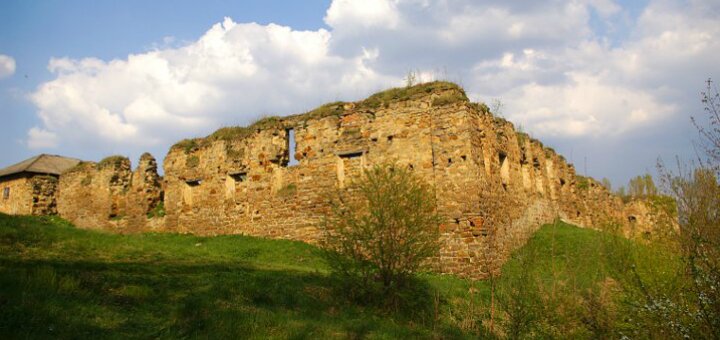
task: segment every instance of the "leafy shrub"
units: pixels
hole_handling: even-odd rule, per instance
[[[166,213],[165,210],[164,205],[164,201],[159,201],[147,214],[148,219],[149,218],[160,217],[164,217]]]
[[[576,178],[576,185],[577,189],[582,190],[588,190],[590,185],[590,181],[587,177],[579,175],[577,175]]]
[[[404,303],[404,294],[412,290],[413,276],[420,268],[423,261],[436,254],[439,248],[438,221],[431,188],[409,170],[389,164],[383,164],[364,171],[360,179],[352,183],[346,191],[338,192],[332,201],[332,208],[325,224],[325,235],[322,241],[324,256],[334,275],[351,296],[367,302],[379,299],[388,307]]]

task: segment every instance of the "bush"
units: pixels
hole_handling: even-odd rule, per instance
[[[427,259],[436,254],[439,248],[438,217],[435,211],[434,196],[430,187],[410,171],[403,167],[383,164],[364,171],[360,179],[350,185],[346,191],[338,192],[332,200],[332,208],[326,220],[323,240],[324,256],[334,275],[351,296],[368,302],[378,298],[388,307],[397,306],[411,296],[413,276]]]

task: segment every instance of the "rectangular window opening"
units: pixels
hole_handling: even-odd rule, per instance
[[[339,157],[342,158],[347,158],[345,159],[361,157],[363,154],[363,152],[361,151],[355,151],[351,152],[347,152],[338,154]]]
[[[194,179],[192,180],[186,180],[186,184],[191,187],[195,187],[199,186],[202,182],[202,180],[198,179]]]
[[[287,128],[286,131],[287,139],[286,144],[288,152],[288,160],[287,164],[282,164],[285,166],[291,166],[298,165],[299,163],[295,156],[297,147],[294,128]]]
[[[10,189],[9,187],[5,187],[3,191],[3,199],[8,199],[10,194]]]
[[[232,173],[228,174],[235,182],[239,182],[238,183],[247,181],[247,173],[245,172],[239,172],[237,173]]]

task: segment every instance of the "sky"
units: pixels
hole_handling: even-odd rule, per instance
[[[720,79],[720,0],[650,0],[640,1],[584,0],[564,1],[452,0],[160,1],[3,0],[0,9],[0,168],[43,152],[96,161],[113,154],[128,155],[133,163],[147,150],[161,161],[172,144],[183,138],[204,136],[222,126],[247,124],[263,116],[302,113],[329,101],[357,101],[386,88],[404,85],[407,74],[416,73],[420,81],[449,80],[463,86],[471,100],[499,104],[499,114],[558,151],[575,165],[578,173],[611,180],[616,188],[636,175],[654,171],[657,160],[692,159],[695,155],[692,141],[698,138],[689,117],[702,115],[700,96],[708,78]]]

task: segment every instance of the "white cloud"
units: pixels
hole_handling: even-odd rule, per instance
[[[632,132],[679,119],[685,104],[696,101],[697,89],[707,77],[720,74],[717,55],[720,50],[720,30],[717,6],[701,1],[652,0],[638,17],[632,18],[629,11],[612,0],[526,2],[453,0],[380,0],[364,1],[334,0],[325,15],[329,30],[300,31],[274,24],[236,23],[228,18],[212,27],[198,40],[179,47],[165,40],[157,49],[114,60],[56,58],[47,66],[56,78],[43,84],[32,95],[43,125],[35,130],[54,134],[55,142],[97,140],[116,145],[165,146],[181,138],[203,134],[221,125],[246,123],[262,114],[299,113],[327,101],[359,99],[373,91],[401,83],[408,70],[417,70],[424,81],[436,76],[461,83],[474,100],[501,99],[506,105],[506,115],[540,137],[553,136],[574,139],[620,138]],[[591,24],[593,12],[603,20],[626,20],[620,40],[610,39]]]
[[[129,55],[126,59],[105,61],[94,58],[76,59],[60,58],[50,60],[48,69],[57,76],[54,80],[41,84],[31,96],[44,126],[42,131],[57,134],[56,140],[74,140],[78,142],[96,140],[117,145],[152,146],[207,132],[222,125],[245,124],[263,114],[286,114],[313,108],[325,101],[358,96],[393,83],[395,79],[380,75],[365,65],[378,55],[367,51],[350,59],[329,55],[327,46],[332,34],[325,30],[297,31],[278,25],[238,24],[226,18],[222,23],[216,24],[197,41],[183,47],[153,50],[149,52]],[[46,136],[35,128],[29,135],[31,143]]]
[[[328,10],[325,17],[326,23],[335,28],[343,26],[353,29],[375,27],[379,27],[391,29],[395,28],[399,25],[400,17],[396,5],[397,1],[391,0],[365,0],[361,1],[347,0],[334,0]]]
[[[33,127],[28,132],[28,147],[31,149],[36,149],[53,148],[57,147],[58,143],[56,134],[41,128]]]
[[[16,64],[15,59],[7,55],[0,54],[0,79],[12,76],[15,73],[16,69]]]

